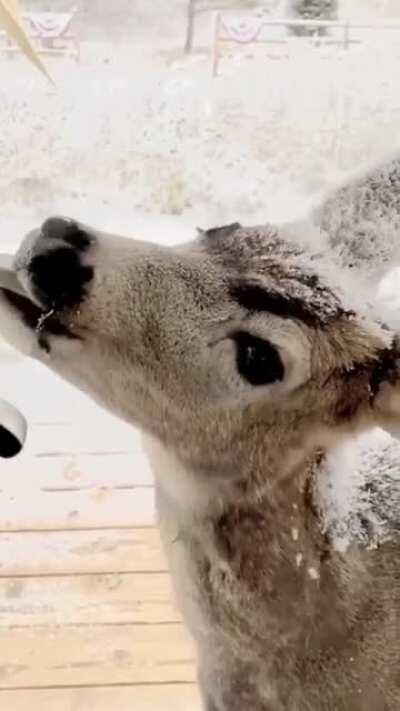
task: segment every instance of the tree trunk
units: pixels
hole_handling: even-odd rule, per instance
[[[187,27],[185,47],[184,49],[185,53],[190,54],[193,50],[194,44],[195,22],[196,0],[189,0],[188,4],[187,15]]]

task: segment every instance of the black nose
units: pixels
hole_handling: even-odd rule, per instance
[[[17,269],[22,268],[27,271],[33,292],[44,308],[59,310],[75,306],[82,302],[86,294],[87,285],[93,277],[93,269],[85,260],[85,256],[90,246],[94,241],[94,236],[75,221],[62,217],[52,217],[45,221],[41,228],[27,238],[27,244],[23,244],[17,259]]]
[[[41,234],[43,239],[55,241],[59,240],[81,251],[85,251],[93,241],[93,237],[75,221],[64,217],[51,217],[44,222],[41,228]]]

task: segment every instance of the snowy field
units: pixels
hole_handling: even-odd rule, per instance
[[[29,220],[65,208],[100,224],[120,226],[125,219],[128,231],[138,210],[152,217],[162,215],[191,215],[204,224],[231,218],[284,220],[303,209],[306,203],[367,164],[393,154],[399,141],[400,92],[397,79],[400,61],[400,44],[397,33],[375,33],[370,39],[346,52],[332,48],[318,50],[300,41],[292,44],[288,59],[259,58],[256,62],[241,53],[222,63],[221,76],[213,80],[209,55],[203,52],[185,60],[172,48],[151,52],[146,46],[114,47],[101,44],[84,45],[81,65],[68,60],[49,63],[57,85],[53,89],[21,59],[0,62],[1,176],[2,220],[25,216]]]

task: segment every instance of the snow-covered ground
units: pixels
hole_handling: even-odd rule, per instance
[[[0,62],[0,137],[2,218],[43,215],[63,207],[109,223],[125,212],[129,225],[136,210],[152,215],[191,215],[209,225],[224,219],[285,219],[304,208],[305,203],[364,165],[394,153],[399,140],[400,92],[397,79],[400,60],[400,44],[397,33],[376,33],[347,53],[330,48],[319,50],[301,42],[292,43],[288,58],[279,60],[263,57],[253,61],[240,52],[222,64],[221,76],[213,80],[209,55],[197,54],[187,60],[171,49],[149,51],[148,45],[114,46],[98,43],[84,44],[82,64],[67,60],[50,64],[57,85],[53,89],[21,59]]]

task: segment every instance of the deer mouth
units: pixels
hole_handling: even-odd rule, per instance
[[[18,278],[17,272],[12,267],[13,257],[9,255],[0,255],[0,291],[8,303],[16,314],[28,328],[38,334],[40,344],[44,345],[45,335],[62,336],[69,338],[79,338],[63,322],[61,313],[58,313],[53,309],[45,311],[40,305],[31,299]]]

